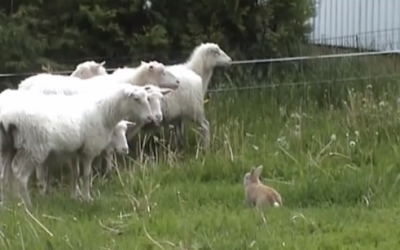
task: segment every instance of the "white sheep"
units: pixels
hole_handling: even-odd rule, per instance
[[[39,88],[39,87],[51,85],[51,86],[56,85],[64,86],[70,84],[77,84],[81,85],[85,81],[79,78],[61,75],[57,75],[45,73],[41,73],[36,75],[29,77],[25,79],[18,85],[18,89],[23,90],[29,90],[33,88]]]
[[[60,75],[40,74],[30,77],[21,82],[18,87],[21,90],[33,90],[45,93],[65,93],[71,90],[78,88],[98,89],[102,87],[97,84],[114,83],[129,83],[141,86],[148,84],[156,85],[162,88],[176,89],[179,85],[179,79],[169,72],[165,70],[165,66],[163,64],[156,62],[141,62],[141,65],[132,72],[128,74],[110,75],[104,75],[93,77],[89,79],[83,80]]]
[[[70,77],[76,77],[82,79],[88,79],[98,75],[106,75],[108,74],[105,68],[104,69],[105,61],[98,63],[94,61],[86,61],[77,65],[75,70],[71,73]]]
[[[152,85],[145,85],[146,90],[149,95],[148,99],[152,112],[154,118],[152,122],[153,122],[157,125],[161,124],[163,120],[162,103],[163,97],[164,99],[167,94],[174,92],[173,90],[165,88],[160,88],[156,86]],[[134,120],[135,118],[132,116],[127,118],[127,119],[135,122],[135,125],[130,127],[127,132],[127,137],[128,141],[134,137],[147,122],[146,121]]]
[[[160,88],[156,86],[152,85],[146,85],[142,87],[147,91],[148,95],[148,99],[153,117],[153,121],[155,124],[159,124],[162,122],[163,116],[161,107],[161,103],[164,96],[172,92],[171,89],[164,88]],[[138,119],[134,113],[125,118],[135,122],[125,125],[121,125],[120,130],[119,136],[116,136],[115,141],[122,142],[122,135],[124,136],[124,140],[129,140],[134,137],[147,122],[142,120]],[[113,158],[113,154],[115,151],[119,152],[118,148],[114,147],[116,143],[112,143],[102,152],[101,156],[105,158],[106,162],[106,173],[109,173],[112,169],[113,165],[112,162]],[[47,193],[45,186],[45,184],[39,184],[46,191],[41,192],[44,194]],[[83,93],[89,93],[84,91],[79,92],[79,88],[74,94]],[[40,179],[39,175],[42,174],[37,172],[37,179]],[[65,94],[70,95],[71,91]]]
[[[46,82],[50,81],[55,82],[62,82],[69,81],[67,82],[75,81],[80,83],[81,80],[89,79],[96,76],[101,75],[107,75],[107,72],[103,66],[105,64],[104,60],[102,63],[97,63],[93,61],[87,61],[78,65],[75,70],[70,76],[66,76],[57,74],[45,73],[40,73],[36,75],[29,77],[25,79],[19,84],[19,88],[24,89],[28,89],[37,82]]]
[[[38,82],[67,82],[75,81],[76,82],[81,83],[81,81],[87,79],[100,75],[107,75],[107,72],[103,66],[105,63],[104,61],[100,64],[93,61],[87,61],[78,65],[73,73],[69,76],[59,75],[60,74],[40,73],[36,75],[31,76],[23,80],[19,85],[19,89],[29,89],[33,85]]]
[[[83,164],[84,172],[83,200],[88,201],[92,200],[90,192],[91,165],[94,158],[109,145],[113,131],[117,124],[132,112],[132,107],[136,107],[136,111],[141,120],[151,121],[153,119],[148,101],[148,94],[144,89],[135,87],[129,84],[117,84],[112,88],[107,88],[107,91],[101,91],[90,94],[82,94],[70,96],[54,95],[45,95],[27,91],[6,90],[1,94],[0,99],[5,95],[5,99],[10,102],[5,103],[1,101],[0,122],[2,162],[2,182],[16,177],[23,200],[27,207],[31,207],[31,203],[28,190],[28,181],[32,172],[39,165],[45,164],[48,159],[63,157],[67,159],[73,159],[79,157]],[[76,173],[72,173],[72,178],[77,179]],[[77,192],[72,192],[74,199]]]
[[[156,61],[145,62],[141,61],[140,65],[135,68],[129,68],[129,70],[121,69],[117,69],[113,74],[97,76],[87,80],[90,82],[101,82],[105,79],[115,82],[127,82],[136,85],[142,86],[148,84],[155,85],[164,88],[177,89],[180,83],[179,80],[170,72],[166,68],[163,64]]]
[[[145,85],[144,88],[148,94],[148,99],[152,113],[153,117],[152,123],[153,122],[158,125],[162,122],[163,118],[162,108],[161,106],[162,100],[164,96],[174,91],[166,88],[160,88],[156,86],[152,85]],[[144,125],[149,123],[146,121],[137,119],[133,114],[125,118],[131,121],[134,121],[134,125],[130,126],[129,127],[126,134],[127,141],[133,138],[140,130]],[[113,148],[109,147],[108,149],[104,151],[104,156],[106,160],[106,174],[112,170],[112,156],[114,152]]]
[[[127,155],[129,152],[129,148],[126,136],[127,129],[131,126],[135,126],[136,124],[129,121],[123,120],[118,123],[114,129],[112,136],[111,141],[104,151],[107,164],[107,169],[111,170],[112,164],[112,153],[116,151],[117,153]],[[36,174],[39,184],[41,188],[40,190],[42,194],[46,194],[50,191],[49,178],[49,167],[44,165],[40,165],[36,170]],[[74,164],[69,165],[73,167],[74,167]],[[75,183],[71,184],[75,186]],[[78,174],[79,176],[79,171]]]
[[[128,130],[128,128],[136,125],[136,123],[128,121],[121,121],[117,126],[114,132],[111,143],[107,146],[107,147],[102,153],[104,156],[106,160],[107,166],[107,171],[111,171],[112,167],[112,154],[115,152],[123,154],[128,154],[129,152],[129,148],[127,139],[126,134]]]
[[[24,81],[19,85],[19,89],[42,93],[48,95],[52,94],[65,95],[72,95],[82,93],[90,93],[99,90],[105,91],[106,88],[111,87],[115,84],[107,80],[107,78],[100,78],[95,82],[87,80],[81,80],[77,78],[63,77],[40,74],[36,76],[36,79],[32,78],[28,81]],[[156,86],[148,85],[144,85],[145,90],[149,92],[149,101],[154,117],[154,122],[157,124],[161,122],[162,118],[162,113],[160,104],[162,97],[172,91],[172,89],[164,88],[160,88]],[[129,138],[132,138],[141,128],[146,122],[137,119],[137,115],[133,112],[127,119],[136,123],[134,127],[129,128],[128,132]],[[109,159],[112,159],[113,150],[109,149],[105,154],[107,165],[107,171],[111,170],[110,162]],[[142,63],[141,67],[136,72],[151,70],[151,66],[157,68],[158,64],[150,64]],[[58,79],[61,80],[55,83],[51,79]],[[169,77],[167,74],[166,76],[167,80]],[[178,79],[175,76],[174,79]],[[165,82],[168,82],[166,79]],[[91,79],[97,78],[95,77]]]
[[[181,142],[183,134],[183,120],[191,120],[202,128],[202,140],[203,148],[208,149],[210,141],[209,123],[205,116],[204,107],[204,97],[207,91],[209,83],[213,73],[214,68],[218,66],[229,66],[232,60],[216,43],[203,43],[194,49],[188,61],[182,64],[166,66],[168,70],[180,79],[180,85],[177,90],[164,98],[162,103],[163,117],[163,123],[174,124],[174,128],[177,138],[177,142]],[[154,125],[148,125],[144,128],[154,128]]]

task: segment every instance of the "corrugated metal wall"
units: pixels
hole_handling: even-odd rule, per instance
[[[311,38],[313,43],[347,47],[361,48],[375,50],[391,50],[400,49],[400,0],[315,0],[317,15],[311,22],[314,28]]]

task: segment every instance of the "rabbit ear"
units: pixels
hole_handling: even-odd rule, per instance
[[[259,181],[259,177],[257,175],[257,168],[256,170],[253,166],[250,171],[250,182],[257,182]]]
[[[259,165],[255,171],[254,175],[258,178],[260,178],[261,173],[263,169],[263,167],[261,164],[260,167]]]
[[[250,172],[250,176],[253,176],[255,169],[253,166],[252,169],[251,167],[249,174]]]
[[[246,173],[244,176],[243,181],[244,186],[246,186],[250,183],[250,179],[251,175],[250,173]]]

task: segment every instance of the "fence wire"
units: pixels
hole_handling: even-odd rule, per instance
[[[247,60],[233,61],[232,64],[235,65],[247,64],[266,63],[272,63],[302,61],[309,60],[322,59],[343,58],[360,57],[365,56],[388,55],[400,55],[400,50],[393,50],[389,51],[380,51],[364,52],[350,53],[332,54],[328,55],[310,56],[293,57],[277,58],[255,59]],[[38,74],[44,72],[28,72],[26,73],[6,73],[0,74],[0,78],[13,77],[24,76],[28,76]],[[68,70],[70,71],[57,71],[51,73],[53,74],[70,74],[74,71]],[[116,70],[118,68],[109,68],[105,70],[108,72]],[[121,67],[125,67],[122,64]]]
[[[375,76],[357,77],[353,77],[334,79],[325,79],[314,81],[292,82],[275,84],[261,85],[251,86],[235,87],[229,88],[209,89],[208,92],[211,93],[225,92],[234,91],[239,91],[259,89],[264,89],[284,87],[306,86],[311,85],[331,83],[343,84],[360,80],[382,79],[400,77],[400,73],[398,74],[388,74]]]

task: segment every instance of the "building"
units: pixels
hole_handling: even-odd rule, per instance
[[[317,15],[311,22],[313,29],[311,36],[312,43],[315,44],[351,48],[358,48],[383,51],[388,50],[400,50],[400,0],[316,0],[316,9]]]

